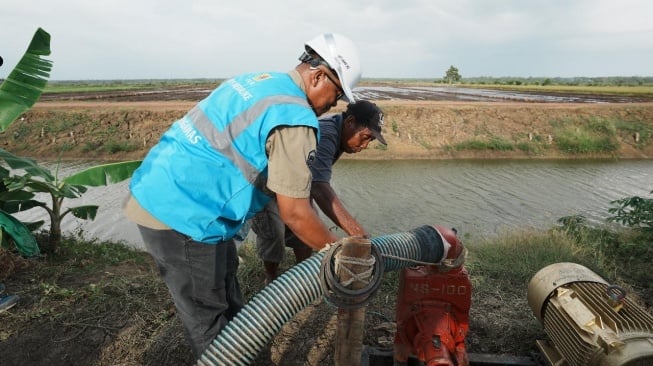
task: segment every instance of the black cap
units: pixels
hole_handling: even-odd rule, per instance
[[[374,103],[364,100],[360,100],[354,103],[351,103],[347,106],[346,115],[353,115],[356,119],[357,123],[366,127],[369,128],[375,138],[384,145],[388,145],[382,135],[382,128],[384,123],[383,119],[384,115],[381,109]]]

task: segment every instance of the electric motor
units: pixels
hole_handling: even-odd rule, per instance
[[[549,365],[594,366],[638,366],[653,365],[653,316],[639,306],[627,296],[623,288],[610,284],[586,267],[573,263],[556,263],[543,268],[534,275],[528,286],[528,302],[536,317],[541,322],[551,342],[538,341],[538,346]]]

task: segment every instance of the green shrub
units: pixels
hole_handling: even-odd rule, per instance
[[[30,129],[26,124],[22,123],[19,123],[13,133],[13,136],[14,140],[19,140],[17,141],[23,140],[28,137],[30,130]]]
[[[391,126],[392,126],[392,130],[395,134],[396,133],[399,131],[398,126],[396,122],[396,121],[393,120]]]
[[[82,152],[86,153],[87,152],[92,152],[97,150],[102,145],[101,143],[91,142],[85,142],[83,147],[82,148]]]
[[[615,229],[605,225],[592,226],[588,224],[583,216],[570,216],[557,220],[563,225],[558,229],[564,233],[582,248],[590,253],[594,264],[586,265],[601,275],[609,281],[624,281],[632,284],[635,289],[645,298],[653,298],[653,274],[650,270],[650,264],[653,260],[653,245],[651,245],[651,232],[646,229],[642,230],[640,227]],[[593,269],[592,265],[598,268]]]
[[[645,198],[638,196],[633,196],[616,200],[610,202],[614,207],[609,208],[608,212],[613,215],[608,218],[609,221],[620,223],[628,227],[635,228],[641,228],[647,230],[653,230],[653,198]],[[649,193],[653,194],[653,190]]]
[[[591,117],[587,124],[589,130],[603,135],[614,136],[616,133],[616,127],[614,122],[605,118]]]
[[[535,154],[539,152],[540,150],[538,146],[536,144],[527,142],[521,142],[516,145],[517,149],[524,152],[531,154]]]
[[[490,150],[501,151],[510,151],[514,150],[514,148],[513,144],[509,142],[497,137],[492,137],[489,143],[489,148]]]
[[[75,145],[73,143],[69,143],[67,142],[60,146],[59,150],[62,152],[72,151],[74,149]]]
[[[566,129],[557,133],[555,140],[557,146],[562,151],[575,154],[588,153],[609,153],[617,151],[619,147],[619,144],[614,136],[602,136],[595,133],[591,133],[583,129],[579,128],[577,129]]]
[[[639,139],[638,146],[642,147],[646,145],[649,140],[653,137],[653,126],[648,123],[640,121],[619,121],[615,123],[616,129],[632,136],[636,133],[640,134],[639,135]]]
[[[485,141],[476,139],[468,140],[454,145],[454,149],[459,151],[466,150],[471,150],[480,151],[484,150],[501,151],[514,151],[514,146],[513,144],[498,137],[492,137],[489,141]]]
[[[135,150],[139,148],[136,145],[128,143],[122,142],[117,142],[112,140],[107,142],[104,146],[104,150],[107,152],[112,154],[123,151],[126,152],[130,152]]]
[[[466,150],[486,150],[487,146],[487,144],[483,141],[482,141],[474,139],[472,140],[468,140],[454,145],[454,149],[459,151]]]
[[[86,126],[92,121],[89,115],[85,113],[51,113],[48,118],[43,121],[43,127],[46,133],[56,133],[60,132],[67,133],[74,130],[79,126]]]

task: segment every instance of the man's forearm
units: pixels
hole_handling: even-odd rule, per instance
[[[313,248],[318,250],[322,249],[325,245],[337,241],[339,238],[328,230],[328,228],[321,220],[310,204],[310,198],[302,199],[287,197],[288,196],[277,195],[277,202],[279,210],[279,215],[284,222],[301,241]]]
[[[333,222],[351,236],[369,236],[362,226],[347,210],[328,182],[313,182],[311,190],[311,197],[317,204],[325,215],[330,218]]]

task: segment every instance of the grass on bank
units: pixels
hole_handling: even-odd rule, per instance
[[[619,95],[648,97],[653,96],[653,85],[639,85],[635,86],[625,85],[620,86],[618,85],[557,85],[553,84],[549,85],[510,85],[488,84],[464,84],[463,87],[490,89],[509,91],[538,92],[549,92],[554,93],[558,92],[565,93],[588,94]]]
[[[112,155],[121,152],[129,152],[137,150],[142,142],[130,138],[125,140],[125,136],[129,136],[129,131],[125,132],[119,125],[125,121],[110,121],[106,115],[99,115],[86,113],[50,112],[45,113],[41,118],[36,118],[28,123],[17,124],[11,138],[19,150],[33,146],[35,138],[43,140],[42,144],[55,143],[57,137],[51,137],[64,135],[65,139],[60,139],[59,143],[58,152],[63,152],[75,150],[78,145],[83,145],[78,149],[86,156],[102,152]],[[98,131],[91,141],[79,142],[80,136],[76,136],[75,131],[81,135],[81,141],[85,138],[84,134],[90,131]]]
[[[180,88],[184,87],[207,88],[214,88],[222,82],[222,79],[136,79],[132,80],[78,80],[56,81],[50,81],[43,92],[47,94],[93,92],[128,91],[142,91],[155,90],[161,88]]]
[[[651,140],[653,136],[653,126],[640,121],[627,121],[619,119],[614,119],[595,117],[587,118],[569,118],[562,120],[553,120],[549,122],[552,127],[552,133],[546,136],[542,135],[519,136],[513,141],[506,138],[494,136],[474,138],[446,147],[447,150],[464,151],[513,151],[518,150],[535,155],[553,146],[563,153],[570,154],[613,154],[619,150],[620,140],[627,140],[639,149],[644,148]]]
[[[192,359],[166,288],[147,254],[116,243],[89,242],[66,237],[61,257],[23,260],[8,252],[0,250],[0,281],[6,283],[9,290],[22,298],[20,304],[9,312],[0,315],[3,325],[0,331],[0,353],[8,355],[12,349],[26,349],[31,338],[41,336],[46,352],[55,352],[55,346],[87,362],[90,358],[104,360],[93,364],[119,363],[156,364],[189,364]],[[468,352],[528,355],[534,350],[534,341],[544,336],[526,301],[527,282],[540,269],[551,263],[574,262],[586,266],[610,282],[620,284],[632,290],[631,294],[650,310],[653,305],[653,277],[649,267],[653,259],[651,232],[588,226],[578,216],[562,220],[563,226],[544,231],[519,231],[484,239],[466,238],[465,243],[469,250],[466,266],[473,281],[473,302],[470,317],[470,331],[467,338]],[[399,272],[385,273],[383,285],[367,309],[367,327],[393,320]],[[249,299],[263,287],[262,265],[256,256],[254,245],[248,242],[239,250],[242,260],[239,277],[244,295]],[[287,268],[292,265],[290,251],[282,267]],[[375,338],[366,340],[366,344],[377,342]]]

